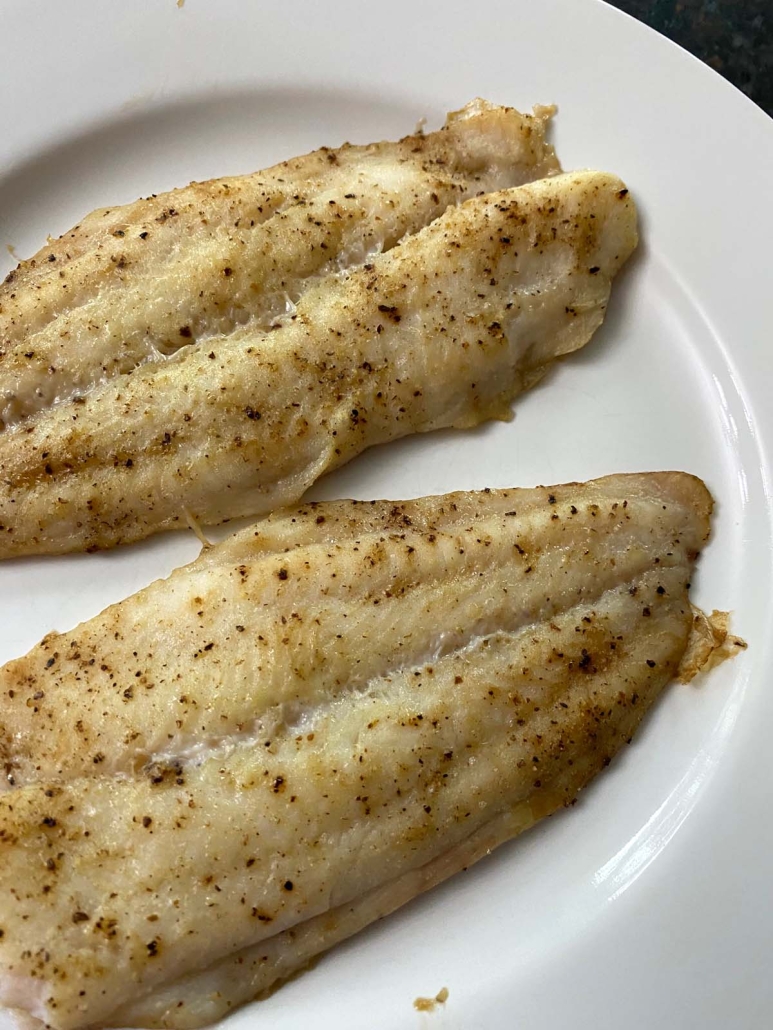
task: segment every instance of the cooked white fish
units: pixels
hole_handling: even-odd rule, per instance
[[[0,435],[0,557],[107,547],[185,524],[188,513],[207,524],[264,512],[295,502],[315,480],[374,444],[442,427],[468,427],[490,418],[509,418],[511,398],[537,381],[556,358],[585,345],[603,319],[613,277],[636,245],[636,212],[622,181],[602,172],[583,171],[468,200],[358,271],[328,277],[304,293],[295,313],[271,333],[244,328],[187,349],[168,362],[151,364],[99,386],[79,402],[63,403]]]
[[[254,174],[200,183],[125,205],[96,211],[12,272],[0,288],[0,428],[92,388],[96,383],[131,370],[143,362],[161,359],[184,345],[227,332],[244,323],[264,330],[323,273],[360,263],[427,224],[451,205],[477,194],[522,184],[560,170],[552,147],[545,142],[545,130],[553,108],[537,107],[531,116],[479,100],[450,115],[442,130],[389,143],[323,149]]]
[[[0,670],[2,756],[10,788],[0,796],[0,1002],[63,1030],[84,1026],[194,1027],[210,1021],[286,977],[318,953],[573,799],[630,737],[659,691],[686,666],[695,671],[719,641],[702,637],[687,595],[693,564],[708,535],[711,498],[701,481],[682,473],[653,473],[550,488],[462,493],[407,502],[336,502],[280,513],[211,549],[192,563],[66,634],[49,636],[28,655]]]

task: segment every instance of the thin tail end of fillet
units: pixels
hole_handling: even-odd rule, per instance
[[[562,170],[553,146],[545,138],[549,124],[557,109],[554,105],[535,105],[531,113],[523,113],[512,107],[499,106],[481,98],[476,98],[459,110],[449,113],[442,131],[453,137],[463,165],[471,170],[489,174],[496,169],[498,177],[506,170],[511,171],[512,186],[557,174]],[[479,131],[470,134],[465,124],[475,119]],[[520,174],[516,174],[516,166],[520,166]]]
[[[530,113],[522,113],[514,107],[499,105],[480,97],[476,97],[459,109],[448,113],[446,120],[446,128],[473,118],[489,118],[492,125],[505,119],[515,117],[525,120],[532,120],[537,123],[540,129],[545,129],[558,110],[557,104],[535,104]]]
[[[657,486],[663,500],[680,506],[693,512],[699,520],[704,543],[709,539],[711,532],[711,519],[715,504],[714,499],[708,487],[700,477],[688,472],[677,470],[663,470],[648,474],[649,483]],[[637,474],[631,473],[632,479]],[[598,481],[604,482],[605,477]]]

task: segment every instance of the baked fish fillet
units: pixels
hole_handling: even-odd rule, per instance
[[[539,379],[553,360],[586,344],[603,319],[612,279],[636,244],[636,210],[622,181],[607,173],[582,171],[469,200],[357,271],[328,277],[309,289],[280,327],[266,334],[247,327],[187,349],[169,361],[147,365],[98,387],[79,402],[64,403],[0,435],[0,557],[104,548],[185,524],[188,513],[209,525],[295,503],[315,480],[374,444],[442,427],[469,427],[491,418],[509,418],[511,399]]]
[[[0,670],[2,754],[9,789],[0,795],[0,1002],[63,1030],[95,1024],[146,1027],[194,1027],[213,1020],[287,976],[327,947],[458,870],[559,807],[567,805],[631,736],[657,694],[681,670],[695,671],[718,643],[692,609],[687,595],[694,562],[708,535],[711,498],[701,481],[684,473],[652,473],[549,488],[459,493],[404,502],[332,502],[279,513],[201,554],[200,558],[66,634],[51,634],[27,655]]]
[[[90,390],[95,384],[172,353],[182,346],[249,324],[256,330],[265,329],[322,274],[361,262],[429,223],[450,205],[480,193],[518,185],[559,171],[558,161],[544,134],[553,108],[537,107],[532,116],[477,100],[451,115],[441,131],[409,136],[400,141],[320,150],[254,174],[204,182],[122,206],[98,210],[14,270],[0,288],[0,427]]]

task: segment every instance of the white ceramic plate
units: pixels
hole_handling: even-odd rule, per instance
[[[704,476],[719,501],[713,541],[701,561],[694,597],[704,607],[729,608],[750,649],[698,685],[670,689],[633,744],[576,806],[328,956],[314,970],[233,1018],[233,1027],[506,1030],[513,1028],[758,1028],[771,1024],[773,909],[769,857],[773,844],[769,742],[773,721],[771,674],[771,351],[773,123],[725,81],[656,34],[595,0],[529,0],[308,4],[295,0],[250,5],[234,0],[151,0],[0,1],[0,263],[12,266],[5,244],[27,256],[90,209],[206,177],[255,169],[316,146],[405,134],[425,115],[431,125],[475,95],[522,107],[553,100],[561,106],[554,137],[565,167],[597,166],[623,175],[640,205],[643,244],[616,287],[607,322],[594,342],[518,403],[515,422],[415,439],[368,453],[320,486],[317,495],[405,496],[451,489],[558,482],[616,471],[679,468]],[[22,653],[48,630],[68,628],[196,554],[196,540],[181,534],[105,555],[4,563],[0,568],[0,661]],[[413,1011],[412,1000],[444,986],[451,992],[445,1007],[429,1016]]]

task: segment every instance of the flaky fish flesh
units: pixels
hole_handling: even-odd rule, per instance
[[[0,427],[86,392],[99,382],[246,323],[263,331],[323,273],[361,263],[429,223],[450,205],[478,194],[518,185],[560,170],[552,147],[544,139],[552,108],[538,106],[530,116],[479,100],[450,115],[443,130],[394,142],[323,149],[254,174],[203,182],[129,204],[98,210],[14,270],[0,288]]]
[[[295,503],[316,479],[373,445],[409,434],[445,427],[469,427],[491,418],[509,418],[511,399],[538,380],[556,358],[584,346],[603,320],[613,277],[636,245],[636,209],[622,181],[601,171],[556,175],[532,184],[471,199],[354,272],[326,277],[309,289],[279,327],[264,334],[248,326],[191,347],[167,361],[148,364],[95,388],[80,400],[63,403],[0,435],[0,557],[104,548],[184,524],[190,516],[208,525]]]
[[[687,599],[694,563],[708,535],[712,499],[701,481],[684,473],[651,473],[556,487],[452,494],[406,502],[315,503],[271,516],[69,633],[49,635],[26,656],[0,669],[0,750],[8,788],[0,796],[0,1003],[63,1030],[93,1025],[187,1028],[210,1022],[292,974],[317,954],[576,798],[579,791],[630,739],[645,712],[670,679],[699,669],[720,642]]]

